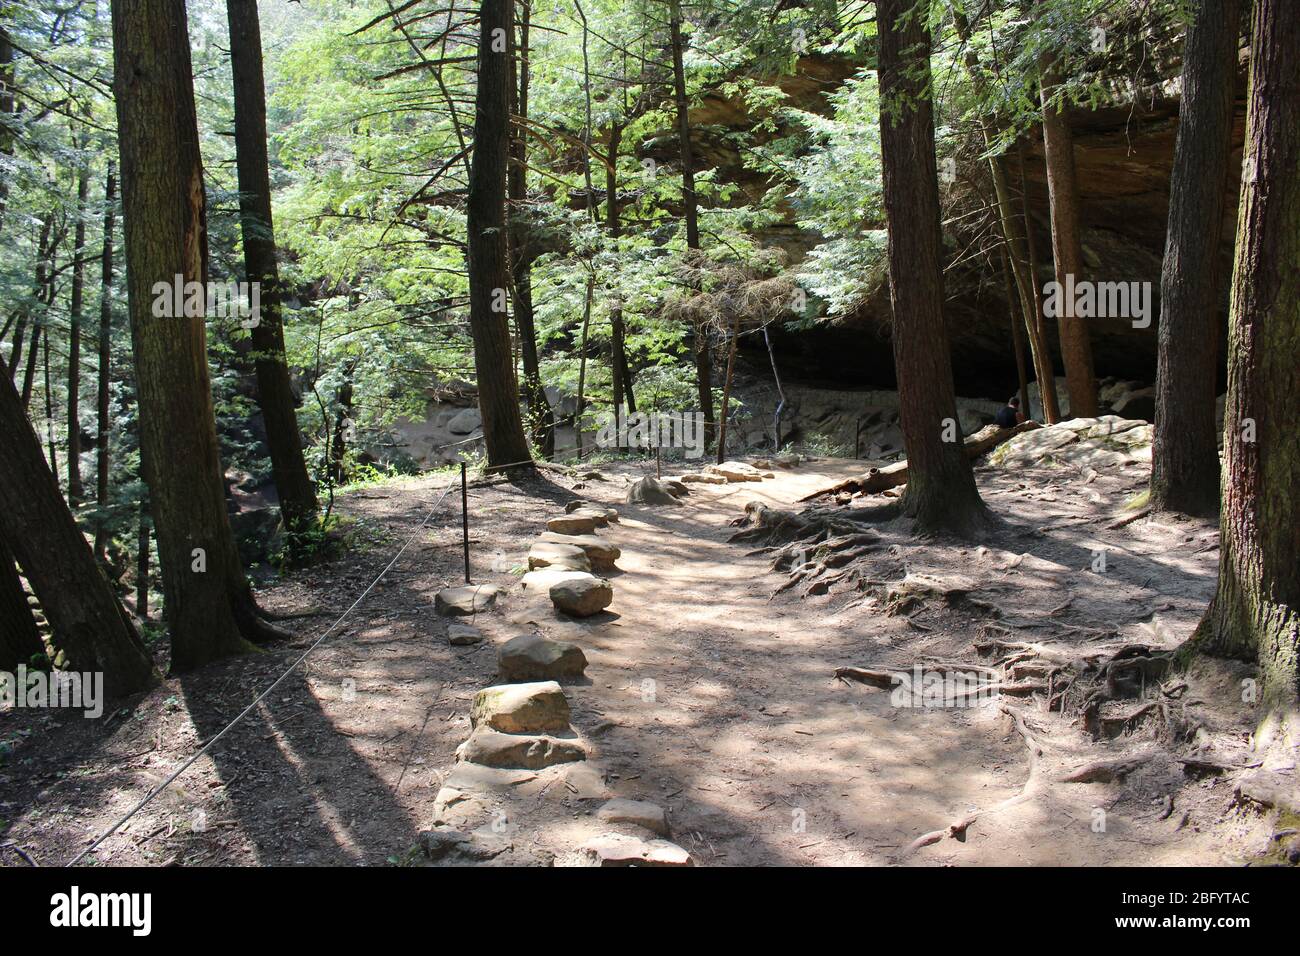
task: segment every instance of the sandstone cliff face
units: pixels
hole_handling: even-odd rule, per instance
[[[1149,381],[1155,374],[1160,272],[1179,107],[1176,80],[1165,85],[1170,92],[1114,108],[1071,111],[1083,225],[1083,243],[1088,274],[1079,278],[1100,282],[1150,282],[1153,297],[1151,326],[1139,330],[1127,319],[1092,319],[1092,339],[1098,373]],[[1016,378],[1010,350],[1010,316],[998,260],[971,259],[947,273],[948,319],[958,391],[967,394],[1003,395]],[[847,385],[888,387],[894,384],[889,333],[891,318],[887,289],[882,289],[854,313],[798,335],[775,331],[781,359],[793,376]],[[747,201],[757,200],[770,187],[765,177],[744,165],[741,153],[725,134],[751,127],[755,119],[739,101],[716,94],[705,97],[692,113],[692,139],[701,168],[716,167],[722,179],[739,185]],[[1048,198],[1041,136],[1026,136],[1009,157],[1009,176],[1017,190],[1023,174],[1040,266],[1039,287],[1053,280]],[[863,66],[846,58],[801,57],[796,75],[775,80],[798,108],[824,113],[829,110],[827,96]],[[1239,73],[1229,201],[1220,225],[1223,285],[1220,355],[1226,346],[1226,322],[1242,143],[1244,139],[1246,74]],[[820,238],[788,221],[765,232],[763,239],[798,261]],[[670,130],[643,143],[644,151],[671,163],[676,147]],[[760,340],[752,336],[744,343],[754,364],[766,364]]]

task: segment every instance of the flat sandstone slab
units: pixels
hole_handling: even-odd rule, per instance
[[[495,603],[499,590],[495,585],[467,585],[445,588],[436,595],[435,608],[438,613],[447,616],[469,616],[490,609]]]

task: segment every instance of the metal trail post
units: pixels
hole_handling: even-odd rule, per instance
[[[471,584],[469,535],[468,524],[467,495],[467,466],[463,460],[460,464],[461,478],[463,547],[464,561],[465,584]]]

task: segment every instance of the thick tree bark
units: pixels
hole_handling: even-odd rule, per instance
[[[902,513],[915,519],[919,533],[951,532],[965,535],[979,532],[987,517],[963,449],[957,419],[949,346],[942,311],[943,300],[942,247],[930,81],[930,35],[922,17],[902,17],[910,6],[909,0],[880,0],[877,4],[884,202],[889,232],[889,279],[894,318],[892,338],[899,389],[900,421],[909,463],[909,479],[900,503]]]
[[[112,323],[114,238],[116,194],[115,163],[111,158],[108,162],[105,183],[105,204],[103,222],[103,242],[101,254],[101,280],[98,340],[96,480],[96,504],[99,512],[96,522],[94,551],[101,561],[107,561],[108,534],[106,512],[109,505],[111,452],[110,445],[111,422],[110,416]]]
[[[1207,652],[1259,661],[1264,704],[1295,715],[1300,694],[1300,509],[1295,489],[1300,488],[1300,381],[1296,361],[1300,343],[1300,109],[1300,6],[1288,0],[1256,0],[1250,47],[1250,89],[1230,321],[1221,516],[1221,552],[1217,592],[1195,638]]]
[[[85,219],[89,185],[89,170],[83,166],[78,173],[77,198],[77,218],[74,230],[74,258],[70,302],[70,320],[67,389],[67,464],[68,480],[67,493],[70,506],[75,508],[84,500],[85,492],[80,469],[81,442],[80,401],[80,377],[81,327],[83,316],[85,265],[84,261],[85,241]]]
[[[682,20],[679,0],[670,0],[670,37],[679,146],[682,169],[684,215],[688,250],[699,250],[698,205],[694,181],[693,152],[690,139],[689,106],[686,89],[683,57]],[[715,420],[712,395],[712,368],[709,331],[704,323],[696,321],[694,330],[695,342],[694,356],[697,372],[697,396],[700,408],[704,415],[706,444],[715,433]]]
[[[508,0],[483,0],[481,5],[473,160],[471,167],[467,203],[468,263],[470,294],[470,324],[473,339],[479,403],[489,468],[531,468],[532,461],[521,418],[505,301],[509,280],[505,214],[506,172],[509,143],[510,36],[513,4]]]
[[[157,677],[147,650],[134,630],[80,532],[41,453],[39,440],[28,423],[12,381],[0,376],[0,446],[6,450],[0,457],[0,533],[27,577],[52,628],[55,649],[64,652],[69,670],[103,672],[106,693],[114,698],[151,687]]]
[[[1080,218],[1072,132],[1063,111],[1052,104],[1051,99],[1060,83],[1048,54],[1041,57],[1040,92],[1043,118],[1042,123],[1051,215],[1053,249],[1056,281],[1064,286],[1072,275],[1076,282],[1084,278],[1084,264],[1080,233]],[[1090,339],[1085,320],[1075,315],[1075,303],[1062,295],[1058,329],[1072,417],[1095,417],[1098,413],[1097,392]]]
[[[251,331],[258,387],[258,399],[266,428],[274,480],[286,529],[292,534],[306,531],[314,525],[319,505],[306,464],[284,346],[282,300],[273,226],[267,146],[266,113],[260,29],[256,0],[227,0],[234,93],[235,138],[240,202],[240,220],[247,281],[260,283],[260,319]]]
[[[507,185],[510,210],[509,244],[514,316],[524,372],[524,394],[528,412],[528,428],[532,441],[547,459],[553,458],[555,450],[555,418],[541,381],[532,292],[531,269],[535,254],[532,247],[527,214],[527,138],[525,127],[528,115],[531,67],[529,37],[531,4],[520,4],[518,44],[512,46],[511,113],[518,117],[518,123],[512,127]]]
[[[240,563],[227,514],[212,401],[203,315],[154,314],[155,283],[207,282],[207,245],[204,188],[192,87],[189,43],[184,6],[165,0],[119,0],[112,5],[115,60],[114,89],[118,120],[129,306],[139,409],[141,455],[158,545],[166,618],[171,638],[173,671],[184,672],[219,658],[251,650],[251,641],[283,635],[261,622]]]
[[[1230,156],[1238,46],[1239,7],[1237,0],[1198,0],[1185,42],[1178,134],[1172,171],[1166,243],[1161,280],[1156,411],[1150,491],[1153,508],[1210,516],[1217,511],[1219,468],[1216,428],[1217,337],[1220,296],[1219,252]]]
[[[13,672],[18,664],[30,664],[33,657],[45,654],[45,649],[12,553],[0,533],[0,670]]]

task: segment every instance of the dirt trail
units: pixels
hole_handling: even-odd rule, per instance
[[[835,667],[887,660],[907,667],[922,636],[904,620],[859,608],[837,612],[834,600],[767,599],[782,578],[768,573],[768,559],[725,542],[746,501],[784,506],[861,466],[820,462],[804,471],[777,471],[775,479],[736,485],[695,485],[682,509],[622,507],[622,521],[606,532],[623,550],[613,610],[620,616],[611,624],[551,629],[589,648],[595,687],[576,693],[616,727],[601,738],[602,759],[620,776],[619,794],[669,803],[680,840],[702,864],[880,864],[904,861],[902,850],[918,836],[1019,794],[1030,772],[1026,747],[998,707],[901,709],[890,704],[890,693],[834,681]],[[1018,865],[1224,862],[1220,853],[1190,832],[1180,837],[1155,827],[1158,805],[1144,821],[1109,812],[1105,832],[1094,832],[1095,808],[1114,808],[1118,788],[1076,785],[1071,792],[1039,795],[976,821],[964,840],[921,850],[909,861]],[[1068,749],[1045,762],[1044,774],[1087,761],[1087,747],[1066,735]]]
[[[527,486],[490,485],[471,491],[476,579],[508,588],[496,610],[476,618],[489,639],[474,647],[448,647],[447,622],[431,609],[435,593],[460,579],[458,513],[450,504],[343,628],[260,709],[96,854],[100,863],[379,864],[402,856],[434,821],[433,798],[454,767],[474,692],[496,681],[496,646],[527,629],[580,644],[589,656],[588,682],[570,687],[574,726],[590,750],[586,776],[550,767],[516,796],[528,809],[510,824],[518,842],[573,863],[581,839],[604,828],[592,817],[602,793],[657,802],[668,810],[675,840],[701,865],[792,864],[1206,864],[1235,862],[1262,837],[1258,821],[1225,813],[1231,788],[1222,778],[1191,779],[1162,751],[1123,784],[1056,785],[1060,772],[1115,751],[1142,751],[1142,739],[1092,744],[1057,716],[1028,712],[1028,728],[1050,745],[1025,799],[978,818],[961,841],[947,839],[905,858],[901,851],[918,836],[1020,795],[1030,775],[1029,750],[998,708],[899,708],[886,692],[833,680],[835,667],[885,662],[905,667],[925,655],[967,660],[980,622],[937,623],[887,615],[869,603],[847,608],[843,594],[801,600],[794,591],[768,600],[785,576],[768,573],[768,559],[726,542],[747,501],[785,505],[860,468],[860,463],[819,461],[756,483],[696,486],[682,508],[624,506],[623,492],[640,467],[605,466],[606,480],[545,479]],[[300,620],[295,645],[215,666],[165,685],[101,722],[35,712],[0,714],[0,738],[15,748],[0,772],[0,836],[45,864],[67,860],[248,703],[332,618]],[[1081,632],[1105,619],[1128,630],[1154,606],[1169,624],[1160,640],[1175,643],[1189,631],[1213,584],[1214,554],[1193,548],[1212,528],[1126,528],[1115,575],[1099,583],[1083,580],[1087,540],[1016,528],[1105,517],[1120,504],[1122,485],[1106,490],[981,470],[981,489],[996,511],[1013,524],[995,547],[922,546],[900,535],[881,555],[902,573],[919,562],[961,568],[997,590],[1010,618],[1071,599],[1066,615]],[[612,504],[622,519],[599,533],[623,548],[610,611],[581,623],[522,597],[515,573],[546,521],[576,496]],[[344,497],[338,506],[353,522],[354,549],[345,560],[296,574],[259,594],[263,603],[281,610],[341,609],[363,590],[422,519],[443,483],[419,478]],[[1249,715],[1214,714],[1219,733],[1241,736]],[[1227,684],[1194,688],[1205,701],[1233,694]],[[22,865],[17,856],[0,852],[0,865]],[[1059,521],[1066,500],[1076,517]]]

